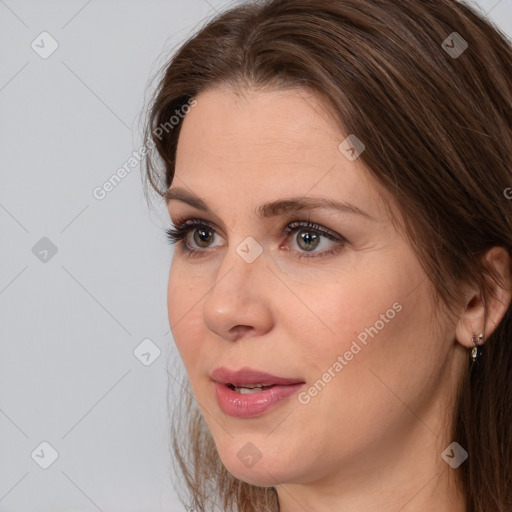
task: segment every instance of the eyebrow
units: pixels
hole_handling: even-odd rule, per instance
[[[256,214],[261,218],[265,218],[274,217],[284,213],[295,212],[320,208],[333,209],[346,213],[359,215],[374,221],[376,220],[370,215],[356,206],[349,203],[336,201],[330,198],[320,196],[312,197],[303,196],[301,197],[292,197],[262,204],[256,210]],[[163,196],[167,205],[174,200],[188,204],[195,208],[215,216],[215,214],[201,198],[183,188],[177,187],[166,190]]]

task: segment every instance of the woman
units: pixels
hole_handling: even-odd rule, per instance
[[[236,7],[215,17],[171,57],[153,100],[146,126],[150,149],[145,167],[149,183],[165,200],[174,226],[167,234],[176,246],[168,284],[168,319],[192,389],[184,385],[184,409],[173,429],[173,448],[187,488],[189,510],[312,512],[378,511],[503,512],[512,510],[512,319],[511,315],[512,185],[512,49],[504,34],[465,5],[451,0],[270,0]]]

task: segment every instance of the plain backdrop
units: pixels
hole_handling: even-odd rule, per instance
[[[169,448],[169,417],[166,392],[179,393],[178,376],[182,370],[168,325],[166,287],[172,252],[163,232],[170,222],[161,204],[150,211],[144,198],[139,165],[129,158],[141,147],[141,116],[152,88],[150,80],[172,50],[217,12],[235,3],[222,0],[88,0],[0,0],[0,236],[0,512],[118,512],[170,512],[186,510],[177,498]],[[512,35],[512,0],[482,0],[478,6],[508,33]],[[115,187],[101,194],[97,191],[123,164],[129,171]]]

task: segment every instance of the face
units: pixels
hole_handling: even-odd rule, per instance
[[[377,185],[359,159],[353,157],[347,137],[329,117],[320,98],[305,90],[245,91],[243,97],[221,88],[202,93],[184,120],[178,145],[175,178],[170,189],[169,212],[175,227],[187,221],[175,249],[168,283],[168,312],[172,332],[195,395],[225,467],[237,478],[262,487],[278,483],[305,484],[346,476],[357,478],[370,466],[398,458],[406,439],[415,440],[417,451],[437,459],[445,446],[434,447],[447,395],[453,384],[453,369],[445,370],[453,351],[453,325],[432,320],[435,309],[431,287],[408,241],[391,223]],[[249,369],[298,382],[294,385],[277,382],[271,390],[239,393],[213,381],[211,372],[220,367],[232,372]],[[261,377],[247,374],[238,377],[247,385]]]

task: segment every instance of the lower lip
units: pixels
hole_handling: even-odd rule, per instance
[[[227,386],[218,382],[213,382],[215,389],[219,406],[224,413],[233,417],[244,418],[259,416],[275,405],[284,401],[296,393],[304,384],[302,383],[283,386],[277,386],[259,392],[248,394],[241,394],[234,391]]]

